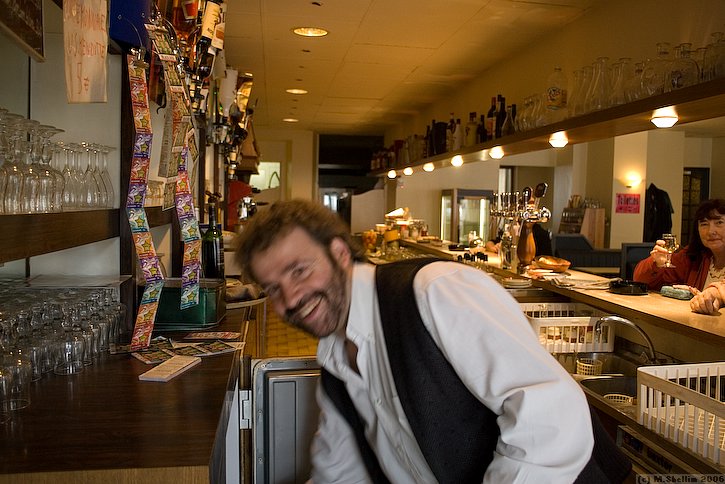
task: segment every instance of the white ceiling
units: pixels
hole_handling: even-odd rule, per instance
[[[281,119],[291,117],[300,120],[292,126],[325,134],[383,134],[386,126],[394,124],[404,116],[415,113],[488,69],[498,60],[510,55],[538,38],[575,20],[599,0],[228,0],[225,40],[226,64],[255,75],[251,101],[258,100],[255,115],[255,126],[290,127]],[[317,26],[329,30],[330,35],[320,38],[302,38],[293,34],[290,29],[299,26]],[[305,95],[290,95],[284,89],[302,87],[310,92]]]

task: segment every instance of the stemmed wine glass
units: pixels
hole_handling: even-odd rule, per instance
[[[6,142],[4,151],[5,161],[3,166],[5,182],[4,203],[4,213],[9,214],[17,214],[22,213],[21,206],[21,197],[23,185],[23,173],[22,148],[18,146],[25,132],[23,129],[24,117],[20,115],[9,113],[4,115],[3,119],[5,136]]]
[[[672,255],[679,247],[676,236],[673,234],[667,233],[669,234],[663,234],[662,239],[665,242],[664,247],[667,251],[666,261],[664,267],[668,268],[672,268],[676,267],[672,264],[671,259]]]
[[[33,130],[31,141],[32,145],[31,152],[32,165],[38,176],[38,192],[36,196],[36,211],[40,213],[55,212],[61,211],[60,197],[57,197],[56,192],[61,193],[63,188],[62,183],[62,176],[49,164],[52,157],[52,151],[50,148],[50,138],[56,134],[63,132],[65,130],[46,125],[39,125]]]
[[[101,153],[101,178],[105,186],[107,193],[107,201],[106,208],[113,208],[115,204],[115,194],[112,181],[108,169],[108,154],[116,148],[99,144],[98,148]]]

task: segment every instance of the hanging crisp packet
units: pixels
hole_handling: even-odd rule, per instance
[[[146,196],[152,137],[145,64],[146,63],[130,54],[127,58],[133,118],[136,132],[134,142],[128,193],[126,203],[126,212],[141,271],[146,284],[136,319],[131,344],[131,351],[147,347],[150,342],[162,287],[164,281],[160,263],[154,245],[144,207],[145,196]]]

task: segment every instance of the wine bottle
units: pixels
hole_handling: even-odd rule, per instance
[[[214,38],[216,25],[220,21],[221,9],[221,0],[207,0],[204,9],[199,36],[195,48],[195,66],[194,71],[199,77],[202,80],[206,79],[211,73],[214,57],[216,52],[212,44]]]
[[[487,139],[490,140],[494,138],[495,132],[496,106],[496,98],[495,96],[491,98],[491,105],[487,113],[486,118],[486,123],[485,127],[487,134]]]
[[[507,114],[506,107],[505,97],[499,94],[498,97],[498,106],[496,111],[495,130],[495,138],[498,139],[503,135],[502,132],[503,125]]]
[[[482,114],[480,116],[480,121],[477,128],[476,139],[476,143],[483,143],[488,140],[488,136],[486,126],[487,121],[486,120],[486,115]]]
[[[224,249],[223,238],[221,229],[217,225],[217,219],[216,215],[218,202],[221,197],[220,194],[206,191],[208,198],[208,217],[209,227],[202,236],[202,270],[205,277],[211,279],[225,279]]]

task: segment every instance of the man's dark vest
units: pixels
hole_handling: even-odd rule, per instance
[[[418,270],[435,259],[426,258],[409,260],[378,266],[376,270],[376,282],[382,327],[394,382],[403,408],[417,442],[432,472],[439,483],[480,483],[487,468],[492,460],[500,431],[496,421],[496,414],[482,404],[465,386],[433,340],[421,319],[413,289],[413,280]],[[357,412],[343,382],[323,369],[321,379],[323,388],[351,427],[370,477],[374,483],[389,483],[380,467],[377,459],[364,434],[364,423]],[[589,484],[610,482],[592,458],[576,482]],[[622,454],[622,461],[615,460],[616,472],[629,473],[621,465],[629,463]],[[606,433],[608,441],[607,451],[621,454]],[[622,480],[615,478],[611,482]]]

